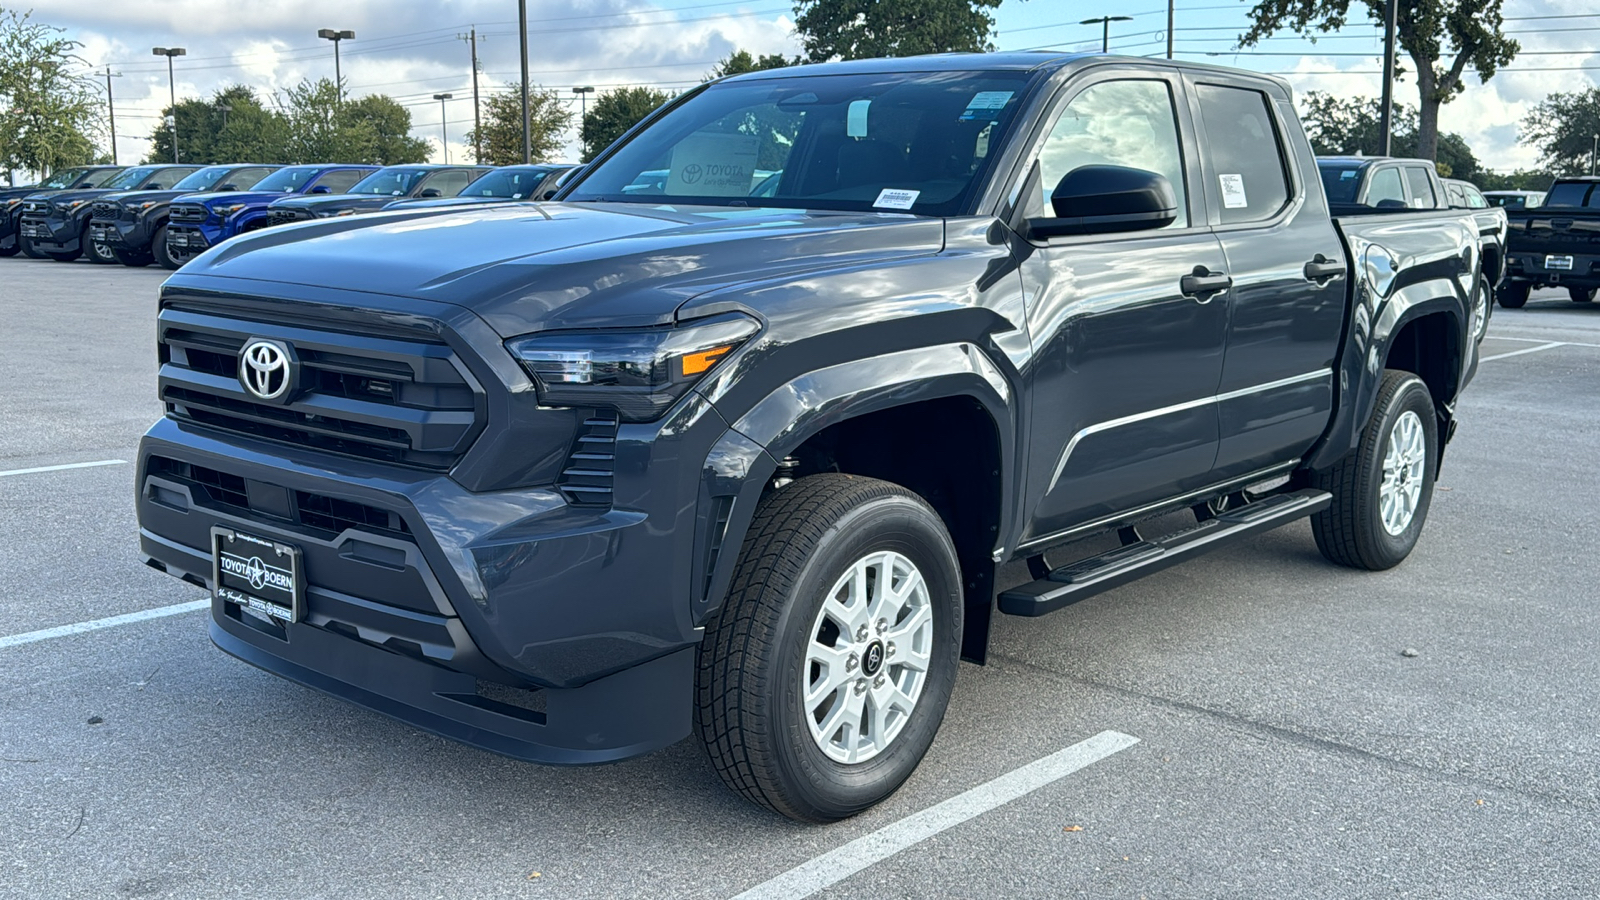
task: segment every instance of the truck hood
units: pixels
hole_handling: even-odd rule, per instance
[[[451,213],[400,211],[267,229],[228,242],[188,263],[175,282],[194,276],[282,282],[441,301],[474,310],[503,336],[561,328],[642,327],[672,323],[676,309],[690,298],[720,287],[939,251],[945,238],[943,220],[897,215],[750,208],[648,206],[628,203],[498,204]]]
[[[186,191],[164,190],[141,190],[139,191],[127,191],[108,194],[98,199],[115,201],[121,203],[155,201],[168,201],[181,196],[185,196],[190,193]]]
[[[283,199],[292,195],[281,192],[253,191],[225,191],[221,192],[192,193],[183,196],[186,202],[202,204],[209,207],[213,204],[227,206],[241,203],[248,204],[268,204],[274,201]]]
[[[79,200],[95,199],[113,192],[105,189],[67,189],[37,192],[29,195],[29,199],[40,200],[47,200],[53,203],[68,202]]]
[[[316,213],[328,213],[346,209],[366,211],[376,211],[388,204],[405,198],[392,195],[355,194],[333,195],[322,194],[295,196],[283,199],[275,205],[280,208],[306,209]]]

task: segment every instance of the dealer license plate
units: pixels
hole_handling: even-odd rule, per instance
[[[168,245],[174,247],[187,247],[189,241],[187,233],[178,231],[169,231],[166,238]]]
[[[304,583],[300,548],[225,528],[215,527],[211,530],[213,546],[213,593],[216,598],[269,618],[284,622],[298,622],[304,615]]]
[[[1572,255],[1547,255],[1545,258],[1545,268],[1549,270],[1555,270],[1568,271],[1572,270],[1574,261]]]

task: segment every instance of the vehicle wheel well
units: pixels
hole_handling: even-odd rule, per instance
[[[1454,399],[1462,355],[1458,324],[1454,316],[1446,312],[1436,312],[1407,321],[1390,342],[1384,368],[1408,371],[1420,377],[1427,386],[1436,405],[1451,403]]]
[[[1500,277],[1490,279],[1491,288],[1497,287],[1504,276],[1504,271],[1500,262],[1500,251],[1496,248],[1490,247],[1483,251],[1482,263],[1480,271],[1487,277],[1489,273],[1495,272],[1500,273]]]
[[[993,598],[995,565],[992,556],[1000,525],[1001,459],[998,428],[992,417],[978,401],[969,397],[952,397],[919,402],[870,413],[837,423],[812,436],[785,458],[795,462],[779,471],[780,477],[797,478],[821,472],[837,472],[886,480],[922,496],[943,520],[961,560],[966,606],[963,658],[982,662]]]

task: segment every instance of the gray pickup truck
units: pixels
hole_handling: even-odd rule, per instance
[[[731,790],[796,820],[835,821],[875,805],[908,778],[936,737],[962,659],[984,661],[993,615],[1042,616],[1208,550],[1308,517],[1318,548],[1334,564],[1377,570],[1399,565],[1418,543],[1461,393],[1475,372],[1493,269],[1470,213],[1441,210],[1330,218],[1313,156],[1283,81],[1257,74],[1176,62],[1072,54],[1002,53],[856,61],[746,74],[699,86],[658,110],[582,170],[551,202],[327,219],[246,234],[195,257],[160,290],[158,387],[166,412],[140,444],[137,483],[141,550],[151,566],[211,590],[213,642],[258,667],[436,733],[531,762],[587,765],[636,756],[696,735]],[[996,571],[1024,561],[1034,580],[1001,592]]]

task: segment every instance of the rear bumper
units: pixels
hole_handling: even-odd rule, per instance
[[[1585,288],[1600,287],[1600,254],[1566,253],[1537,253],[1515,252],[1508,259],[1506,281],[1537,285],[1555,285]],[[1550,268],[1546,264],[1551,256],[1570,256],[1572,260],[1571,268]]]

